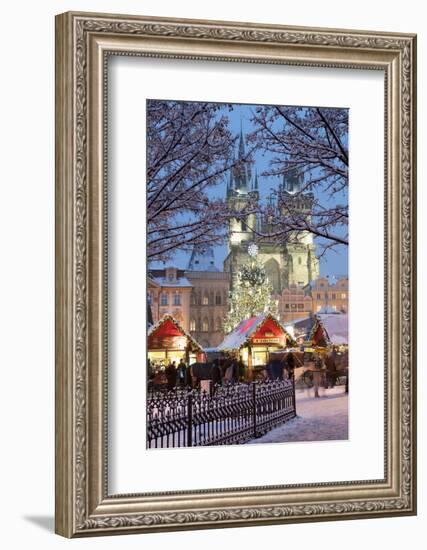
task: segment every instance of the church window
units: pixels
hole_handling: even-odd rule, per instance
[[[204,332],[208,332],[209,330],[209,323],[207,318],[205,318],[203,319],[202,330]]]
[[[202,305],[209,305],[209,296],[207,292],[203,295],[203,298]]]
[[[167,306],[168,304],[168,294],[164,293],[162,293],[160,302],[161,306]]]
[[[193,317],[193,319],[191,319],[190,324],[190,331],[196,331],[196,321]]]

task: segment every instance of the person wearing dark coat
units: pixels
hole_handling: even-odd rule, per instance
[[[175,362],[171,363],[169,363],[165,370],[166,377],[167,379],[167,383],[168,389],[172,389],[176,386],[177,372],[175,366]]]
[[[186,365],[182,359],[181,359],[178,365],[177,370],[177,374],[178,384],[179,386],[183,386],[187,385],[187,369]]]
[[[211,372],[211,376],[212,382],[214,385],[216,384],[220,385],[222,381],[221,370],[218,359],[215,359],[212,366]]]
[[[292,380],[294,376],[295,364],[295,360],[294,356],[292,352],[289,352],[286,359],[286,368],[288,375],[288,379]]]

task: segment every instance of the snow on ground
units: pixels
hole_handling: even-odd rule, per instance
[[[328,389],[319,388],[319,398],[314,398],[314,388],[308,389],[296,390],[296,403],[297,417],[271,430],[263,436],[247,443],[267,443],[301,441],[348,440],[348,396],[345,392],[343,385]]]

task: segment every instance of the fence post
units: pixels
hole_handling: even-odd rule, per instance
[[[294,415],[296,416],[296,404],[295,385],[295,374],[293,371],[292,376],[292,403]]]
[[[253,408],[253,430],[254,438],[258,437],[257,436],[257,420],[256,415],[257,417],[256,397],[256,383],[252,381],[252,388]]]
[[[192,446],[192,427],[193,405],[193,398],[191,392],[190,392],[187,399],[187,416],[188,420],[187,431],[187,446],[190,447]]]

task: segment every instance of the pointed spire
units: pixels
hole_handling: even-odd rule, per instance
[[[255,174],[255,176],[253,185],[253,189],[254,191],[258,191],[258,173],[256,169]]]
[[[239,149],[239,159],[243,158],[245,155],[245,144],[243,134],[243,122],[241,118],[240,122],[240,126],[241,126],[240,130]]]

